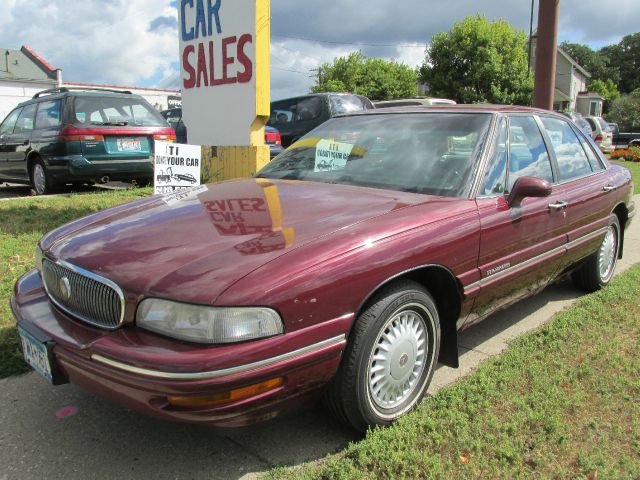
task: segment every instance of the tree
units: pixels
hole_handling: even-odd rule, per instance
[[[312,93],[329,92],[349,92],[364,95],[373,100],[383,100],[415,96],[417,92],[417,72],[409,66],[393,61],[389,61],[377,58],[368,58],[364,56],[362,51],[350,53],[347,57],[336,57],[332,64],[326,63],[321,67],[318,78],[317,85],[311,88]]]
[[[611,79],[616,85],[620,77],[619,68],[611,66],[609,57],[604,50],[596,51],[592,50],[589,46],[581,44],[567,42],[565,41],[559,47],[568,54],[591,75],[591,80],[600,80],[605,81]]]
[[[533,82],[532,76],[528,71],[527,38],[524,33],[513,28],[504,20],[490,22],[484,16],[479,15],[465,18],[462,22],[458,23],[448,32],[441,32],[435,35],[427,46],[425,62],[420,71],[422,81],[428,85],[430,94],[454,99],[464,103],[482,102],[530,105],[532,100]]]
[[[620,75],[618,85],[620,92],[625,93],[629,93],[640,88],[640,77],[638,73],[640,70],[640,32],[623,37],[619,44],[605,47],[600,50],[610,58],[610,64],[619,69]]]
[[[629,94],[623,95],[618,99],[613,101],[607,116],[607,120],[618,123],[620,130],[631,132],[640,130],[640,87]]]
[[[605,81],[597,79],[595,80],[589,80],[587,87],[588,91],[592,92],[596,92],[600,94],[605,100],[605,110],[608,111],[613,101],[620,98],[620,93],[615,83],[610,79],[608,79]]]

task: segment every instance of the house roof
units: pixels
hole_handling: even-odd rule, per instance
[[[558,47],[557,52],[563,56],[579,71],[586,77],[589,78],[591,77],[590,73],[585,70],[582,66],[567,53],[562,48]]]
[[[18,80],[41,81],[55,81],[57,77],[57,70],[53,67],[28,46],[24,45],[19,50],[0,48],[0,80]]]

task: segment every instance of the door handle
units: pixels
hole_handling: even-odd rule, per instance
[[[603,187],[603,191],[607,193],[612,191],[616,189],[616,187],[610,184]]]
[[[548,204],[548,208],[551,210],[560,210],[565,209],[568,205],[568,203],[564,201],[556,201],[558,202]]]

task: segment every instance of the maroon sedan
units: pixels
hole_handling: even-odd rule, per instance
[[[566,118],[550,112],[517,107],[455,106],[375,111],[331,119],[294,144],[253,178],[197,187],[167,196],[155,196],[93,214],[46,234],[37,247],[37,268],[18,280],[12,302],[26,360],[54,385],[69,381],[141,411],[169,419],[232,426],[268,419],[322,393],[331,411],[358,429],[390,423],[414,407],[425,394],[437,362],[458,366],[457,332],[514,302],[535,293],[560,276],[571,275],[578,286],[591,292],[607,284],[622,253],[624,231],[634,214],[631,176],[626,169],[607,163],[593,142]]]

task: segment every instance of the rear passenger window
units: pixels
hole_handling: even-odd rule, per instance
[[[310,98],[305,98],[298,101],[296,111],[296,121],[302,121],[316,119],[321,115],[322,111],[322,97],[308,97]]]
[[[47,128],[59,126],[61,123],[61,100],[46,101],[39,104],[36,117],[36,128]]]
[[[294,116],[296,109],[296,101],[294,100],[288,101],[276,102],[271,105],[271,113],[268,125],[276,126],[293,122]]]
[[[579,135],[578,137],[584,150],[585,151],[590,164],[593,171],[597,171],[604,170],[605,168],[602,162],[599,158],[594,152],[592,147],[586,139]]]
[[[544,142],[542,135],[534,118],[529,116],[514,116],[510,117],[509,128],[509,144],[510,154],[508,176],[508,191],[511,190],[516,180],[523,176],[528,176],[537,177],[553,183],[553,175],[550,160]]]
[[[14,133],[25,132],[31,132],[34,128],[34,120],[36,108],[36,104],[32,104],[24,107],[17,121],[16,125],[14,129]]]
[[[575,133],[568,123],[562,120],[542,116],[541,120],[551,140],[552,147],[555,153],[559,169],[560,181],[565,181],[584,176],[592,172],[591,167],[584,150]]]

